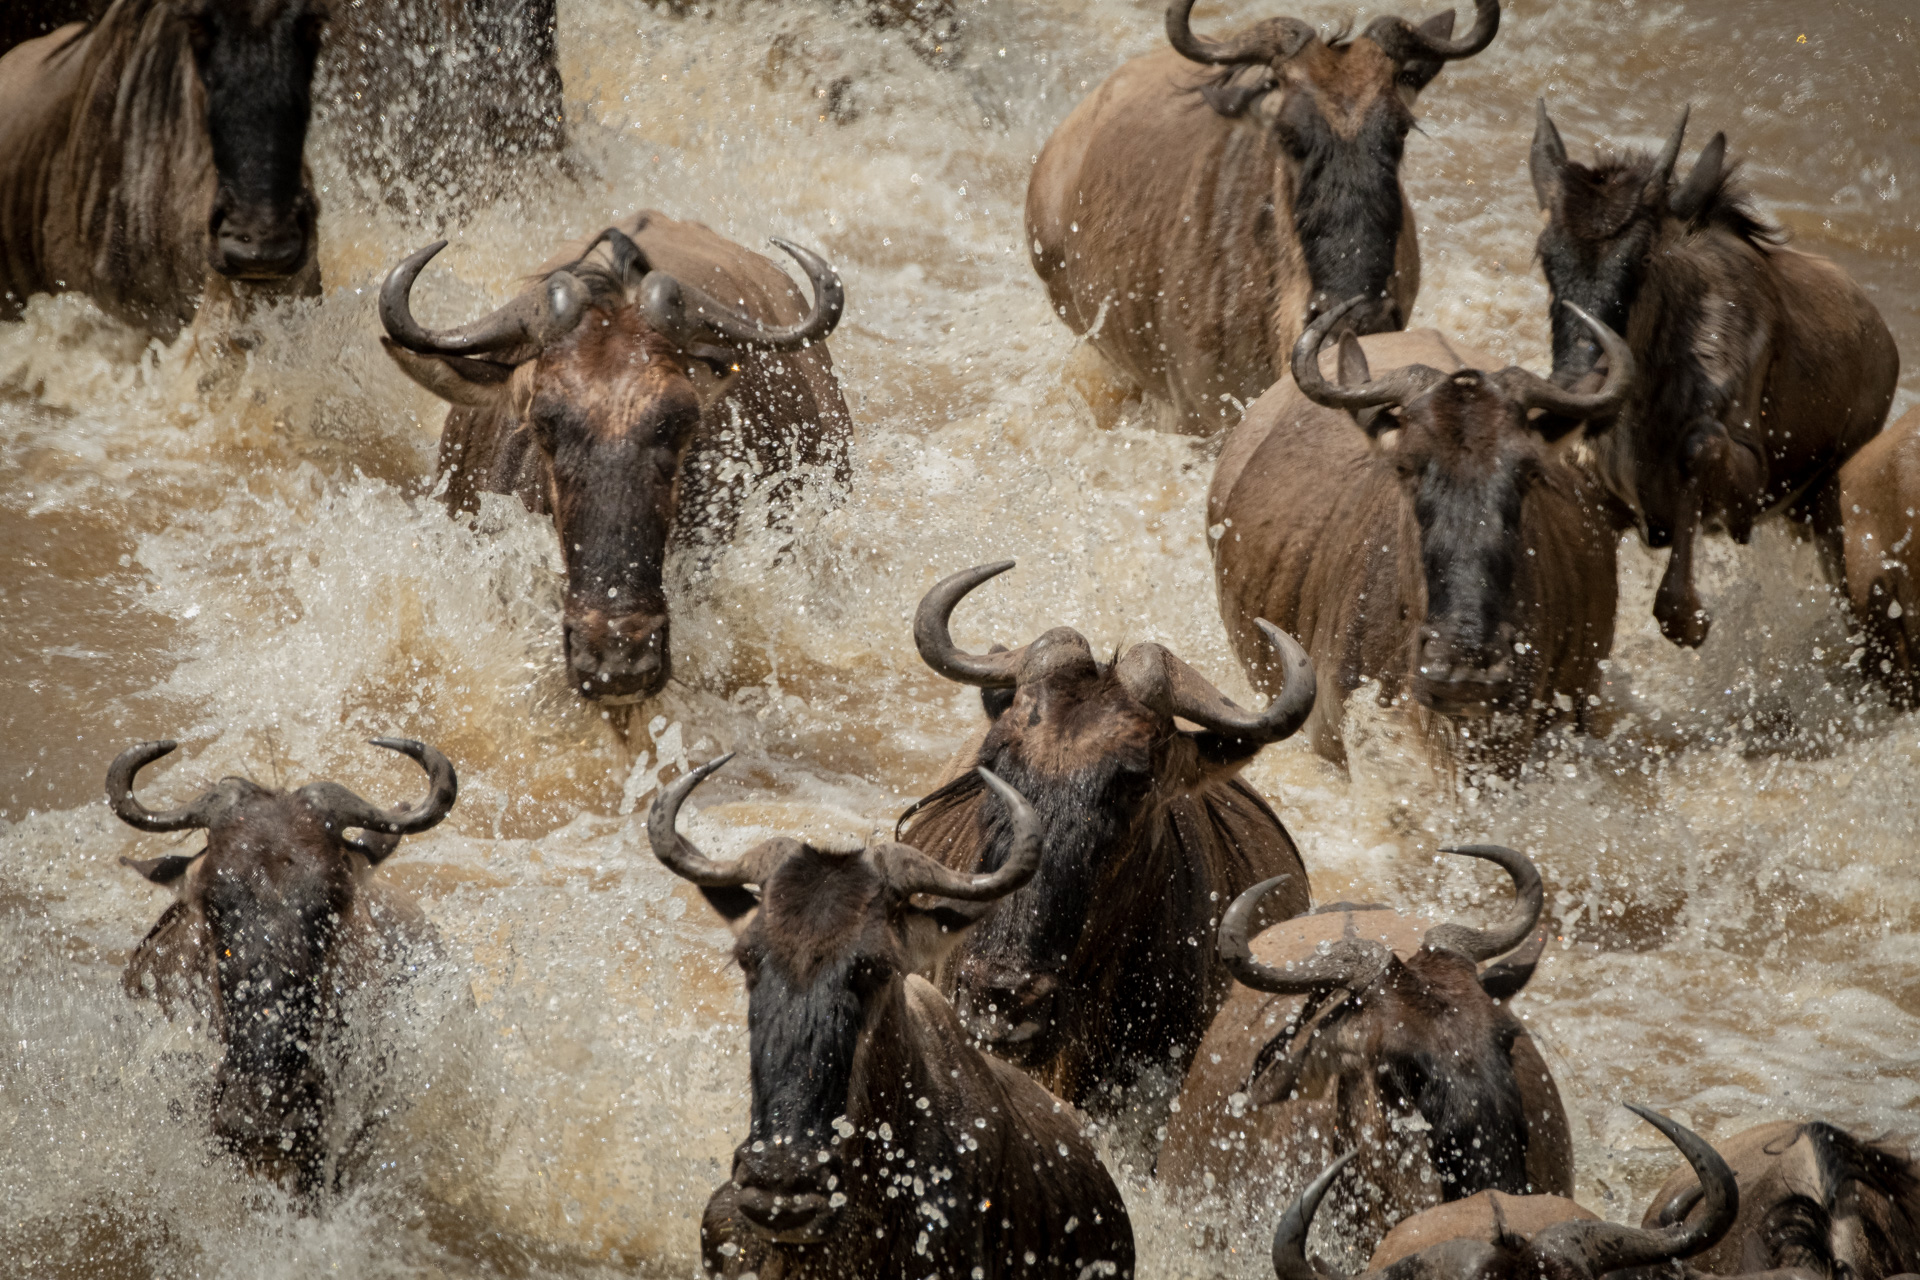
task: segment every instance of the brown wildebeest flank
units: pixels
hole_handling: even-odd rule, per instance
[[[1360,334],[1401,328],[1420,283],[1415,217],[1399,179],[1399,166],[1416,96],[1450,60],[1476,55],[1492,41],[1501,19],[1497,0],[1475,0],[1472,30],[1454,41],[1452,9],[1418,24],[1383,15],[1352,40],[1323,41],[1310,25],[1292,17],[1266,19],[1223,41],[1198,37],[1187,26],[1193,0],[1173,0],[1166,14],[1171,49],[1127,62],[1080,103],[1047,141],[1032,172],[1026,204],[1027,246],[1057,316],[1090,342],[1122,380],[1172,405],[1182,432],[1216,434],[1286,371],[1289,352],[1305,324],[1335,302],[1358,294],[1366,300],[1347,320]]]

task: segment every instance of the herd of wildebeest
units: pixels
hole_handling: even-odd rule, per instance
[[[1398,1280],[1573,1280],[1620,1272],[1879,1280],[1920,1270],[1920,1169],[1894,1146],[1809,1118],[1707,1142],[1659,1112],[1636,1108],[1685,1158],[1636,1227],[1606,1222],[1575,1202],[1571,1129],[1546,1061],[1508,1005],[1541,960],[1543,881],[1527,856],[1492,844],[1445,850],[1499,867],[1515,900],[1486,928],[1309,897],[1307,871],[1282,821],[1240,771],[1263,748],[1308,727],[1316,751],[1338,761],[1343,703],[1363,686],[1450,749],[1513,773],[1545,729],[1605,730],[1599,671],[1613,641],[1619,535],[1672,549],[1654,609],[1668,639],[1697,647],[1710,625],[1694,580],[1696,540],[1780,516],[1812,538],[1869,646],[1863,669],[1900,705],[1915,702],[1916,601],[1904,559],[1920,504],[1920,412],[1885,430],[1899,357],[1867,294],[1828,260],[1792,250],[1752,205],[1717,133],[1681,173],[1685,110],[1662,150],[1573,161],[1542,103],[1530,148],[1554,358],[1548,377],[1496,362],[1434,330],[1403,331],[1420,283],[1415,215],[1399,176],[1413,105],[1448,63],[1485,50],[1501,25],[1497,0],[1415,23],[1390,15],[1335,39],[1284,16],[1212,39],[1172,0],[1165,50],[1121,65],[1056,130],[1032,170],[1024,227],[1048,299],[1118,384],[1168,406],[1181,431],[1225,436],[1204,514],[1223,623],[1264,709],[1246,711],[1164,646],[1143,642],[1103,662],[1079,632],[1057,625],[1017,649],[967,652],[949,634],[954,608],[1012,562],[960,570],[925,592],[911,634],[934,672],[980,690],[986,718],[938,787],[865,847],[779,838],[717,861],[677,830],[677,814],[722,756],[663,788],[646,823],[652,851],[729,925],[747,991],[751,1126],[701,1226],[705,1265],[730,1277],[1130,1275],[1136,1248],[1126,1206],[1082,1124],[1121,1112],[1151,1072],[1186,1071],[1155,1140],[1153,1175],[1173,1198],[1213,1192],[1245,1214],[1304,1184],[1272,1238],[1281,1280],[1335,1275],[1305,1244],[1323,1198],[1342,1248]],[[743,482],[822,474],[848,483],[851,421],[827,349],[846,302],[835,269],[807,248],[777,241],[807,275],[811,301],[773,261],[704,227],[649,210],[553,252],[506,307],[446,331],[415,319],[413,286],[439,243],[396,264],[379,294],[386,349],[405,374],[450,404],[440,444],[441,491],[456,514],[499,492],[553,517],[567,577],[560,652],[581,696],[619,705],[657,693],[672,669],[662,562],[678,541],[732,528]],[[304,152],[323,48],[338,39],[358,49],[352,103],[405,116],[426,98],[379,79],[433,72],[406,42],[434,38],[409,0],[114,0],[0,58],[0,317],[17,318],[31,294],[71,288],[160,337],[175,335],[219,287],[248,302],[318,292],[316,202]],[[207,1019],[222,1047],[206,1108],[221,1155],[318,1211],[351,1171],[327,1137],[334,1095],[320,1055],[347,988],[392,982],[432,927],[374,872],[400,841],[445,819],[458,794],[454,765],[417,740],[379,738],[430,776],[427,800],[383,810],[331,781],[280,792],[234,777],[170,812],[135,798],[136,773],[176,744],[137,744],[107,770],[111,810],[141,832],[205,831],[202,850],[127,864],[177,897],[132,954],[126,990]],[[479,82],[489,112],[445,119],[537,122],[512,147],[559,145],[551,3],[439,5],[443,25],[469,9],[529,74]],[[348,136],[409,135],[385,117]]]

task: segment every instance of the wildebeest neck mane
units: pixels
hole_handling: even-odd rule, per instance
[[[1607,239],[1624,227],[1637,210],[1660,160],[1647,152],[1633,151],[1617,157],[1604,157],[1591,167],[1571,161],[1561,170],[1563,187],[1559,198],[1564,225],[1575,238],[1592,241]],[[1719,227],[1756,246],[1783,244],[1789,237],[1784,229],[1765,220],[1754,207],[1752,197],[1740,175],[1741,163],[1735,160],[1722,165],[1701,194],[1703,198],[1688,220],[1694,228]]]
[[[1774,1267],[1804,1268],[1818,1275],[1838,1277],[1850,1270],[1835,1255],[1834,1240],[1853,1233],[1837,1229],[1836,1218],[1851,1218],[1874,1265],[1868,1274],[1893,1275],[1914,1271],[1920,1260],[1920,1179],[1898,1149],[1884,1142],[1863,1141],[1827,1123],[1813,1122],[1779,1145],[1784,1148],[1803,1136],[1811,1143],[1820,1172],[1820,1186],[1847,1189],[1829,1205],[1804,1195],[1792,1195],[1770,1210],[1761,1227]],[[1861,1195],[1860,1187],[1870,1188],[1880,1195]]]

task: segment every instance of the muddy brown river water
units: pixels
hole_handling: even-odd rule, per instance
[[[924,587],[958,567],[1013,556],[1020,566],[962,606],[955,634],[973,649],[1071,623],[1100,648],[1155,639],[1244,696],[1215,608],[1201,516],[1210,452],[1137,416],[1102,431],[1063,374],[1075,347],[1028,268],[1019,222],[1028,167],[1051,128],[1109,69],[1162,40],[1159,0],[960,1],[968,27],[954,65],[936,68],[830,0],[722,0],[687,17],[627,0],[560,0],[560,43],[574,137],[565,171],[532,170],[456,225],[411,221],[362,196],[319,148],[325,298],[275,314],[239,364],[215,365],[191,340],[148,347],[76,297],[40,300],[0,334],[0,1247],[12,1276],[696,1276],[698,1215],[746,1124],[744,998],[713,915],[646,853],[640,819],[661,775],[723,748],[742,753],[685,826],[722,854],[770,833],[870,832],[923,792],[980,715],[977,695],[933,677],[913,652],[906,620]],[[1623,714],[1610,738],[1550,744],[1517,787],[1434,775],[1383,712],[1354,712],[1350,773],[1284,743],[1249,770],[1302,844],[1317,900],[1361,897],[1470,916],[1505,899],[1493,876],[1434,854],[1449,839],[1499,839],[1539,860],[1557,940],[1518,1006],[1551,1056],[1575,1123],[1583,1200],[1613,1217],[1636,1216],[1675,1157],[1621,1102],[1661,1105],[1713,1137],[1771,1118],[1821,1116],[1870,1133],[1920,1134],[1920,717],[1894,714],[1857,679],[1855,645],[1809,550],[1775,529],[1708,555],[1713,635],[1697,654],[1666,645],[1647,616],[1660,562],[1629,544],[1610,694]],[[751,245],[774,233],[822,247],[845,276],[850,316],[831,343],[858,427],[852,497],[800,510],[794,536],[745,535],[711,567],[673,566],[677,681],[624,725],[570,693],[559,660],[559,551],[550,527],[505,498],[458,525],[427,495],[440,408],[382,355],[372,293],[391,262],[444,232],[453,240],[416,293],[431,324],[499,302],[552,247],[641,206],[701,220]],[[1577,157],[1600,141],[1654,147],[1691,100],[1694,145],[1725,128],[1767,213],[1867,285],[1908,357],[1895,417],[1920,397],[1920,11],[1908,2],[1513,0],[1487,53],[1449,67],[1424,96],[1404,169],[1420,220],[1425,283],[1412,319],[1544,369],[1546,290],[1530,260],[1537,219],[1525,164],[1535,98],[1544,94]],[[131,740],[177,736],[185,747],[146,783],[164,801],[234,771],[268,781],[332,777],[382,801],[416,792],[417,773],[361,741],[391,731],[434,741],[460,766],[462,801],[445,826],[408,842],[382,873],[418,893],[448,957],[347,1047],[364,1104],[385,1116],[375,1154],[349,1194],[313,1218],[213,1156],[198,1109],[211,1057],[204,1038],[120,996],[119,967],[166,899],[115,860],[173,850],[114,821],[98,801],[106,761]],[[1177,1203],[1148,1180],[1142,1136],[1123,1123],[1102,1138],[1132,1206],[1144,1277],[1269,1275],[1265,1236],[1207,1230],[1215,1208]],[[1377,11],[1312,0],[1293,11],[1327,29]],[[1203,31],[1272,11],[1238,0],[1199,7]]]

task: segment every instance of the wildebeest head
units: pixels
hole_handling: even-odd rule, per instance
[[[1715,1145],[1743,1188],[1738,1219],[1728,1237],[1707,1251],[1695,1266],[1720,1274],[1787,1271],[1839,1280],[1879,1280],[1920,1271],[1920,1169],[1896,1143],[1863,1139],[1825,1122],[1774,1122],[1746,1130]],[[1703,1217],[1707,1195],[1699,1178],[1677,1170],[1653,1197],[1641,1225],[1664,1228]]]
[[[175,18],[183,27],[206,96],[206,123],[217,183],[208,223],[208,262],[220,274],[240,280],[281,280],[299,272],[313,255],[317,203],[303,167],[303,150],[309,123],[312,79],[328,15],[328,0],[176,0]]]
[[[1281,692],[1260,712],[1243,711],[1196,671],[1158,644],[1142,643],[1107,664],[1096,660],[1085,638],[1072,628],[1053,628],[1020,649],[977,655],[958,650],[949,633],[950,612],[971,589],[1012,567],[1011,560],[954,573],[925,594],[915,617],[915,641],[924,660],[946,678],[980,687],[996,714],[978,759],[1029,797],[1043,826],[1045,854],[1037,876],[965,940],[957,969],[956,1006],[965,1026],[998,1054],[1031,1066],[1057,1053],[1062,1032],[1086,1011],[1071,1006],[1098,997],[1068,979],[1111,939],[1088,935],[1103,898],[1123,897],[1152,845],[1168,837],[1161,817],[1169,800],[1237,769],[1262,747],[1294,733],[1312,711],[1316,687],[1312,665],[1295,641],[1261,619],[1282,673]],[[1002,866],[1018,835],[1003,806],[981,806],[983,868]],[[979,789],[974,775],[966,775],[940,794]],[[1175,717],[1199,727],[1182,730]]]
[[[1193,0],[1172,0],[1165,19],[1172,48],[1193,61],[1226,69],[1218,81],[1201,89],[1209,104],[1223,116],[1238,117],[1252,111],[1270,129],[1290,178],[1291,215],[1313,290],[1308,306],[1309,321],[1339,300],[1358,294],[1367,300],[1347,320],[1359,334],[1400,329],[1406,322],[1392,288],[1405,202],[1398,171],[1416,95],[1437,75],[1446,61],[1477,55],[1494,39],[1501,18],[1498,0],[1475,0],[1474,26],[1461,40],[1450,40],[1455,19],[1451,9],[1416,25],[1394,15],[1376,18],[1359,38],[1326,43],[1309,24],[1292,17],[1265,19],[1226,41],[1197,38],[1188,27]]]
[[[1545,1227],[1529,1239],[1509,1232],[1498,1222],[1490,1240],[1471,1235],[1447,1240],[1364,1275],[1367,1280],[1598,1280],[1605,1273],[1660,1264],[1700,1252],[1722,1237],[1734,1222],[1741,1194],[1732,1172],[1714,1149],[1690,1130],[1645,1107],[1629,1104],[1629,1108],[1660,1130],[1681,1150],[1707,1190],[1705,1211],[1697,1222],[1649,1230],[1593,1219],[1567,1219]],[[1272,1249],[1276,1280],[1349,1280],[1308,1261],[1305,1242],[1316,1211],[1328,1189],[1356,1153],[1349,1152],[1321,1174],[1289,1208],[1276,1229]]]
[[[1685,109],[1660,155],[1632,152],[1588,166],[1571,161],[1558,131],[1540,101],[1529,167],[1539,206],[1548,218],[1536,245],[1553,299],[1581,305],[1618,332],[1628,332],[1632,310],[1656,255],[1654,246],[1665,231],[1719,222],[1743,237],[1762,239],[1778,235],[1747,208],[1744,193],[1734,181],[1738,165],[1727,162],[1725,133],[1716,133],[1703,149],[1684,183],[1675,184],[1673,178],[1689,115]],[[1562,308],[1553,325],[1556,382],[1569,386],[1593,369],[1602,354],[1587,332]]]
[[[815,288],[811,313],[793,326],[768,327],[650,265],[640,246],[618,229],[607,228],[574,265],[554,272],[495,313],[463,328],[431,333],[410,314],[410,290],[419,272],[446,242],[424,247],[395,268],[381,290],[381,313],[390,355],[421,385],[453,403],[511,414],[550,463],[550,501],[568,575],[563,644],[575,687],[588,698],[627,702],[656,693],[670,675],[669,621],[662,580],[667,541],[678,502],[680,462],[703,415],[725,397],[744,354],[796,350],[826,338],[840,319],[845,298],[836,272],[818,255],[783,240],[774,241],[799,262]],[[603,242],[606,259],[589,261]]]
[[[1344,1112],[1385,1118],[1416,1111],[1426,1120],[1429,1152],[1446,1200],[1489,1187],[1520,1195],[1530,1190],[1526,1156],[1528,1126],[1510,1055],[1521,1025],[1494,1002],[1515,993],[1530,975],[1537,952],[1481,975],[1476,965],[1515,948],[1533,931],[1542,907],[1542,881],[1529,858],[1501,846],[1477,845],[1442,850],[1496,862],[1513,877],[1517,903],[1504,921],[1485,931],[1450,922],[1427,930],[1420,950],[1404,960],[1383,941],[1346,937],[1280,967],[1254,958],[1248,941],[1261,899],[1285,878],[1269,879],[1239,895],[1223,918],[1217,938],[1222,958],[1237,979],[1258,991],[1306,997],[1300,1016],[1258,1054],[1244,1091],[1255,1106],[1320,1095],[1337,1083]]]
[[[120,820],[148,833],[204,829],[207,845],[195,855],[123,862],[153,882],[176,890],[176,908],[194,915],[205,939],[204,956],[195,957],[212,995],[212,1016],[224,1049],[214,1089],[214,1132],[249,1167],[276,1176],[290,1176],[308,1190],[322,1154],[317,1146],[329,1095],[313,1056],[327,997],[327,973],[343,923],[352,913],[359,880],[394,851],[400,837],[428,830],[447,816],[458,794],[455,770],[439,751],[411,739],[381,738],[373,743],[406,754],[428,771],[431,791],[422,805],[381,811],[336,782],[317,782],[289,792],[270,790],[243,778],[228,777],[187,807],[163,812],[150,811],[132,795],[137,770],[176,749],[175,741],[143,742],[121,753],[107,771],[107,801]]]
[[[732,1180],[741,1190],[738,1209],[755,1227],[786,1243],[812,1243],[825,1239],[848,1196],[840,1189],[854,1135],[873,1127],[894,1106],[906,1106],[896,1047],[879,1041],[883,1021],[898,1035],[906,975],[929,965],[997,900],[1030,879],[1039,860],[1040,821],[1015,790],[984,770],[981,779],[1007,805],[1014,834],[1010,856],[996,872],[972,876],[952,871],[908,845],[877,840],[862,850],[831,851],[790,839],[767,840],[731,862],[716,865],[674,829],[679,808],[690,791],[731,757],[725,755],[678,780],[660,795],[648,817],[652,851],[675,873],[697,885],[737,932],[735,953],[747,983],[752,1108],[749,1135],[736,1151]]]
[[[1395,468],[1418,526],[1426,612],[1417,632],[1413,692],[1420,703],[1442,714],[1475,716],[1506,708],[1525,683],[1514,681],[1517,629],[1513,586],[1523,552],[1522,509],[1526,490],[1549,474],[1549,448],[1587,418],[1609,414],[1627,394],[1634,377],[1633,357],[1616,333],[1578,308],[1571,307],[1604,344],[1613,365],[1604,385],[1589,395],[1572,393],[1515,365],[1493,373],[1466,369],[1451,374],[1412,364],[1373,378],[1358,340],[1346,333],[1338,346],[1338,382],[1329,382],[1320,371],[1320,347],[1356,298],[1324,314],[1304,333],[1292,352],[1292,374],[1301,392],[1318,404],[1348,411]]]

